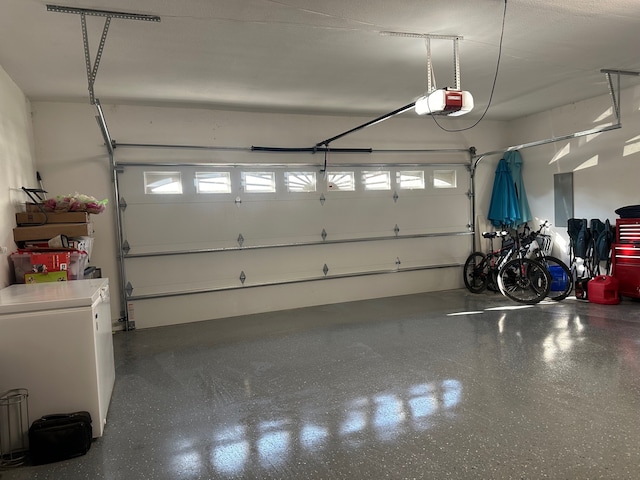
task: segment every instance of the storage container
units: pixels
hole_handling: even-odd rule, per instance
[[[88,257],[86,252],[75,251],[55,252],[33,252],[19,251],[11,254],[11,258],[13,265],[17,283],[25,283],[25,274],[34,273],[40,273],[44,271],[61,271],[66,270],[68,280],[77,280],[84,279],[84,272]]]
[[[552,292],[564,292],[567,287],[567,284],[569,280],[567,275],[562,267],[558,265],[550,265],[548,268],[551,275],[552,279],[550,290]]]
[[[607,275],[599,275],[588,282],[588,300],[594,303],[611,305],[620,303],[619,286],[619,282],[617,278]]]

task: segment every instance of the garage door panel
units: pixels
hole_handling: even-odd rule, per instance
[[[213,205],[201,204],[180,204],[148,204],[128,205],[123,218],[123,229],[125,237],[132,249],[132,253],[139,251],[149,251],[182,250],[189,247],[200,248],[230,245],[236,241],[237,235],[237,228],[233,228],[237,222],[235,209],[235,205],[217,204]],[[224,229],[219,227],[225,225]]]
[[[322,277],[324,264],[328,269],[327,275],[336,275],[411,267],[460,263],[464,262],[469,249],[470,236],[461,235],[453,237],[417,238],[367,242],[355,244],[332,244],[284,248],[228,251],[163,257],[131,259],[129,279],[136,290],[136,294],[140,294],[140,288],[155,292],[184,291],[190,288],[222,288],[241,285],[240,274],[244,272],[247,285],[271,282],[275,277],[284,282]]]

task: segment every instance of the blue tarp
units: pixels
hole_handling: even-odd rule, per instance
[[[495,174],[495,177],[489,210],[487,217],[495,227],[507,227],[514,226],[521,216],[514,182],[506,160],[504,158],[499,161]]]
[[[522,171],[522,165],[523,161],[519,151],[510,151],[505,154],[505,159],[509,167],[515,186],[520,214],[519,218],[515,222],[514,227],[524,224],[530,221],[532,218],[523,182]]]

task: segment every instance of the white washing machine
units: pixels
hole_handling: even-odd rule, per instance
[[[108,279],[90,279],[64,282],[13,285],[0,291],[0,393],[17,388],[26,388],[28,392],[29,423],[45,415],[87,410],[92,415],[93,437],[102,436],[115,380],[115,375]]]

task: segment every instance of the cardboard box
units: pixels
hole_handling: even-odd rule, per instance
[[[37,205],[33,203],[27,203],[25,204],[26,208],[26,212],[29,213],[36,213],[41,212],[40,207]]]
[[[45,217],[45,214],[41,212],[27,212],[23,213],[16,213],[16,222],[18,226],[31,225],[37,225],[53,223],[89,223],[90,221],[88,212],[61,212],[63,213],[47,212]]]
[[[49,272],[54,271],[66,271],[70,263],[70,259],[71,251],[65,252],[35,252],[31,253],[31,264],[37,266],[41,266],[44,270]],[[39,268],[36,272],[43,272]]]
[[[78,237],[87,236],[92,237],[94,233],[93,227],[93,223],[89,222],[87,223],[55,223],[36,226],[21,226],[13,229],[14,239],[15,243],[20,242],[34,240],[48,240],[59,235],[64,235],[68,237]]]

